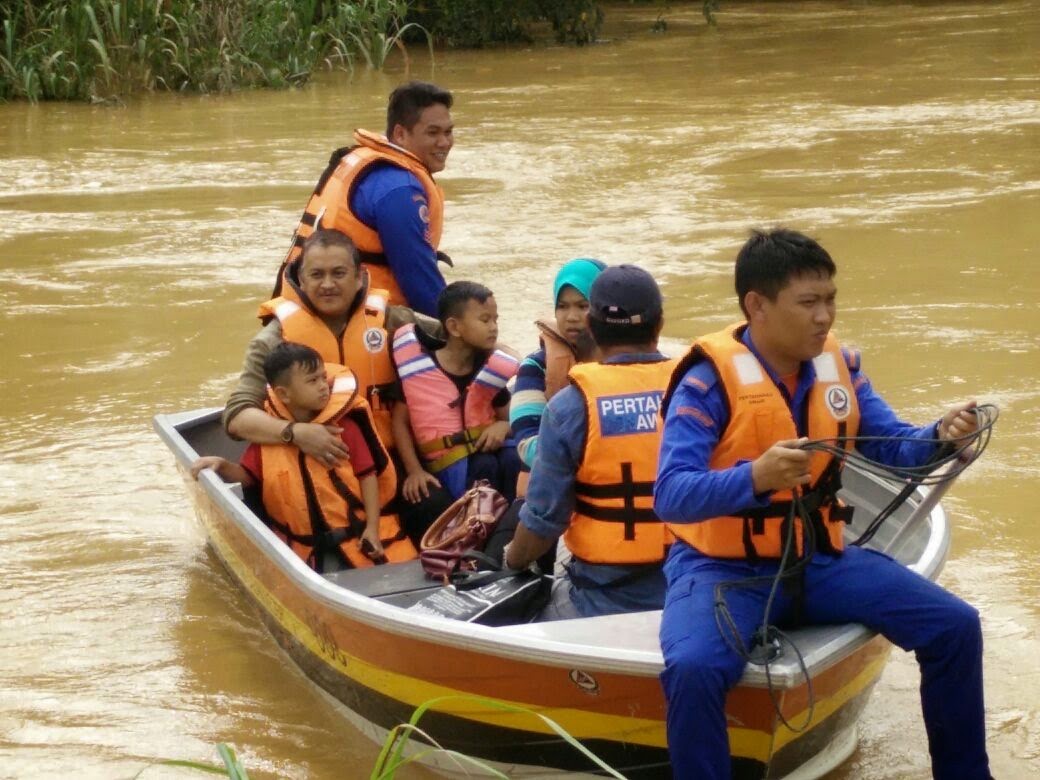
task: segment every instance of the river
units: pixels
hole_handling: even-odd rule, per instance
[[[953,549],[941,582],[980,608],[985,635],[989,741],[995,777],[1020,778],[1040,772],[1040,525],[1034,517],[1040,466],[1040,1],[997,0],[990,2],[723,2],[717,30],[704,26],[698,5],[611,7],[603,44],[584,48],[547,46],[438,54],[433,71],[416,55],[412,76],[439,80],[456,94],[457,145],[441,178],[448,194],[445,248],[457,261],[449,277],[483,279],[497,292],[505,340],[524,350],[535,346],[530,320],[550,303],[549,285],[558,263],[575,255],[637,263],[655,272],[666,294],[666,347],[675,354],[690,338],[736,319],[730,265],[749,228],[783,223],[817,236],[839,263],[839,336],[863,349],[865,370],[894,406],[922,424],[946,405],[970,396],[1001,405],[1002,415],[989,451],[952,490]],[[256,778],[365,778],[377,751],[290,665],[207,549],[169,455],[149,427],[154,412],[222,405],[304,202],[331,149],[346,143],[354,126],[381,130],[386,96],[404,74],[392,68],[386,73],[326,74],[299,90],[212,96],[145,96],[122,106],[0,104],[0,430],[0,778],[128,778],[160,757],[215,761],[215,743],[231,742]],[[873,780],[929,777],[913,658],[896,651],[865,712],[858,751],[832,778]],[[142,777],[185,777],[191,772],[152,767]],[[660,11],[669,25],[663,35],[648,31]]]

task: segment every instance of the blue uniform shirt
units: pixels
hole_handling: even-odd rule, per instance
[[[570,524],[575,502],[574,487],[577,471],[582,459],[587,432],[587,413],[585,400],[577,388],[569,386],[560,391],[551,399],[542,416],[538,437],[538,456],[534,463],[525,502],[520,512],[520,522],[538,537],[555,539],[563,534]],[[631,611],[660,609],[663,603],[665,585],[663,574],[659,573],[638,578],[615,588],[583,588],[572,582],[571,596],[580,615],[589,616]],[[632,569],[626,566],[586,563],[575,559],[570,566],[576,578],[606,585],[629,573]],[[623,354],[604,360],[605,364],[654,362],[668,359],[662,353],[655,352],[647,354]]]
[[[729,420],[727,399],[711,361],[705,360],[693,366],[677,386],[669,404],[665,419],[654,500],[655,513],[669,523],[686,523],[734,513],[747,507],[768,505],[770,494],[755,495],[752,486],[751,461],[743,461],[728,469],[715,470],[709,467],[710,458]],[[850,372],[860,410],[859,436],[899,436],[930,440],[936,436],[936,424],[918,428],[900,420],[887,404],[873,389],[868,379],[858,369]],[[895,466],[921,465],[935,451],[935,443],[910,441],[870,441],[857,446],[864,455],[876,461]],[[790,398],[786,386],[756,350],[746,329],[742,340],[759,360],[790,406],[801,436],[806,435],[804,425],[807,396],[815,380],[812,362],[802,363],[794,397]],[[679,540],[669,562],[680,552],[700,555]]]
[[[423,218],[423,207],[428,205],[423,185],[414,174],[390,163],[374,165],[356,186],[350,200],[350,207],[360,221],[377,231],[390,269],[402,291],[410,308],[432,317],[437,317],[437,297],[445,286],[445,281],[437,266],[436,251],[427,240],[428,220]]]

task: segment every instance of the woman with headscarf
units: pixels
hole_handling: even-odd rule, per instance
[[[516,380],[510,405],[509,418],[512,430],[524,468],[517,496],[522,496],[526,478],[537,454],[537,435],[542,414],[550,398],[567,384],[567,373],[574,364],[594,359],[595,347],[588,330],[588,294],[594,280],[606,265],[600,261],[588,258],[578,258],[565,263],[557,273],[553,286],[555,315],[553,319],[541,319],[535,322],[540,332],[540,348],[522,361]]]
[[[550,398],[568,384],[567,374],[575,363],[595,360],[597,351],[588,329],[589,292],[593,282],[606,265],[597,259],[577,258],[564,264],[557,273],[553,285],[554,319],[544,318],[536,321],[540,336],[540,347],[522,361],[515,380],[509,412],[509,420],[523,468],[517,486],[517,499],[502,518],[485,548],[485,553],[500,560],[502,547],[511,539],[518,519],[528,476],[537,454],[538,433],[542,415]],[[550,574],[555,557],[554,549],[539,560],[543,570]]]

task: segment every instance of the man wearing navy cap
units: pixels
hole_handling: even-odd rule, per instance
[[[667,548],[667,532],[652,510],[652,495],[660,441],[659,411],[661,398],[675,363],[659,352],[656,345],[663,325],[662,297],[655,280],[645,271],[629,264],[604,269],[590,289],[589,329],[602,355],[602,362],[578,364],[569,373],[571,384],[550,400],[540,424],[538,450],[516,534],[505,550],[505,563],[512,568],[525,568],[552,547],[561,534],[572,556],[565,576],[558,579],[541,619],[564,619],[662,608],[665,586],[661,567]]]

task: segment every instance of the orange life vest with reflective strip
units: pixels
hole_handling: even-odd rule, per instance
[[[663,561],[672,538],[666,527],[653,512],[653,487],[656,477],[661,436],[660,403],[676,361],[665,360],[651,363],[586,363],[573,366],[569,377],[586,401],[588,425],[584,453],[576,474],[575,489],[575,510],[564,538],[566,545],[577,558],[590,563],[613,564],[639,564]]]
[[[298,556],[318,571],[322,571],[325,550],[336,550],[346,566],[361,568],[375,564],[359,550],[358,540],[365,529],[366,519],[359,482],[349,461],[341,463],[332,468],[305,454],[295,444],[261,444],[262,478],[262,500],[274,530]],[[327,405],[311,422],[325,424],[348,418],[358,425],[373,455],[377,473],[380,504],[384,507],[394,498],[397,488],[396,472],[387,452],[376,434],[367,404],[359,395],[357,382],[351,371],[343,366],[325,364],[332,391]],[[380,518],[380,536],[388,561],[410,560],[418,557],[415,548],[402,530],[396,514],[383,514]],[[266,409],[273,416],[288,420],[294,419],[282,402],[269,387]]]
[[[675,374],[678,382],[691,365],[704,358],[712,362],[726,396],[731,417],[708,463],[713,471],[734,467],[738,462],[755,460],[777,441],[798,438],[799,434],[788,403],[764,367],[740,339],[746,326],[742,323],[697,340]],[[692,523],[670,524],[671,532],[706,555],[725,558],[778,559],[782,554],[793,493],[789,490],[775,492],[768,507],[751,507],[737,515],[712,518]],[[856,436],[859,425],[859,410],[847,359],[834,336],[829,334],[822,353],[812,361],[815,379],[807,400],[807,436],[811,439],[831,439]],[[843,549],[843,529],[852,512],[837,500],[841,463],[825,452],[813,452],[810,461],[811,486],[803,494],[803,502],[812,517],[816,549],[836,553]],[[794,529],[797,555],[805,553],[803,521],[796,517]],[[852,449],[852,443],[845,441],[845,449]]]
[[[398,328],[393,343],[393,356],[404,392],[417,449],[429,471],[434,474],[475,452],[473,445],[485,428],[496,420],[493,400],[517,372],[520,362],[497,348],[488,356],[461,397],[456,384],[437,364],[419,342],[413,323]]]
[[[350,203],[354,188],[373,164],[389,163],[413,173],[419,180],[425,193],[428,216],[426,239],[435,251],[439,246],[443,229],[444,198],[442,189],[435,182],[430,172],[416,156],[390,142],[384,136],[358,129],[353,135],[357,145],[336,150],[315,188],[293,237],[293,243],[281,269],[300,256],[304,240],[319,228],[335,229],[350,237],[361,254],[362,264],[369,270],[374,285],[388,291],[390,303],[396,305],[409,305],[387,264],[383,247],[376,230],[362,222],[351,210]],[[280,293],[281,271],[274,293]]]
[[[363,284],[361,293],[364,303],[356,308],[339,338],[309,306],[292,277],[288,274],[281,296],[260,305],[258,315],[265,324],[274,316],[280,321],[283,340],[304,344],[318,351],[326,362],[345,365],[351,369],[357,379],[361,393],[370,408],[379,437],[386,448],[394,448],[391,420],[391,404],[380,396],[393,387],[396,381],[385,325],[387,294],[385,290],[368,288],[367,283]]]

